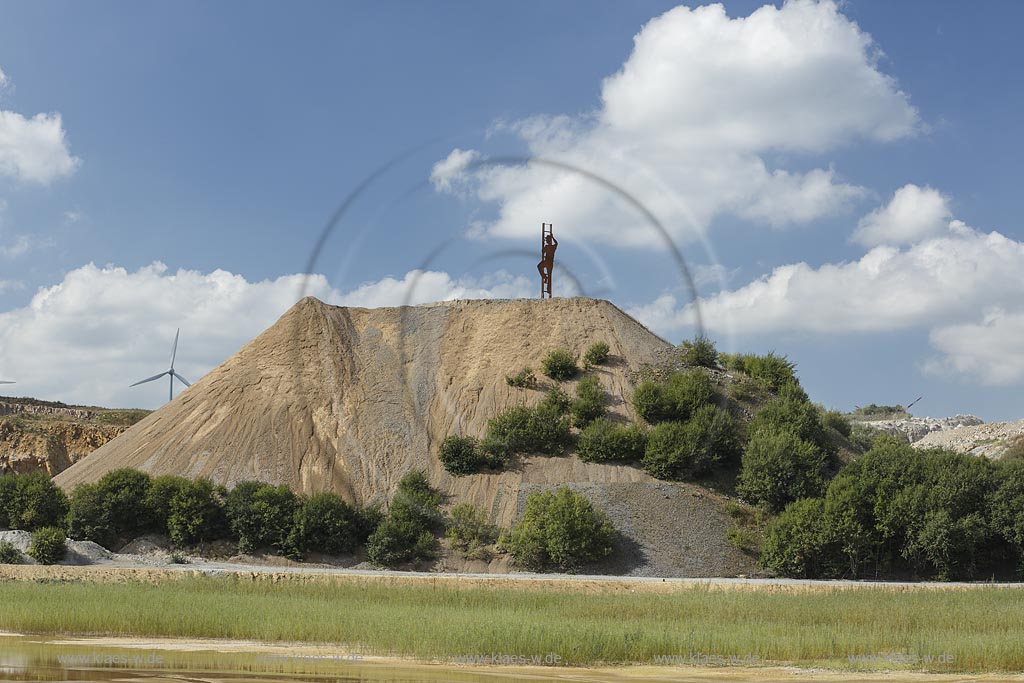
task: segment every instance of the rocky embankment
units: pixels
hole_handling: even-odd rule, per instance
[[[1015,440],[1024,438],[1024,420],[1009,422],[995,422],[987,423],[974,415],[961,415],[945,418],[915,417],[909,415],[903,418],[869,421],[863,423],[886,433],[900,437],[919,448],[931,448],[938,447],[998,459]]]

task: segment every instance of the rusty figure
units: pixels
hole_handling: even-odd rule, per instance
[[[554,261],[554,257],[558,244],[557,240],[553,236],[553,228],[552,224],[542,223],[542,258],[537,267],[541,277],[541,298],[551,298],[552,294],[552,274]]]

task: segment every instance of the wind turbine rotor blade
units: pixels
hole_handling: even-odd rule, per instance
[[[135,383],[129,386],[132,387],[137,386],[146,383],[154,381],[161,378],[169,373],[166,371]]]
[[[177,328],[175,338],[172,349],[172,354],[170,362],[170,367],[172,371],[174,367],[174,363],[176,356],[176,351],[178,343],[180,332],[180,328]]]
[[[189,382],[177,372],[172,370],[171,372],[173,375],[175,377],[184,384],[187,386],[185,387],[190,387],[191,383]]]
[[[14,384],[17,382],[11,381],[6,381],[0,380],[0,384]]]

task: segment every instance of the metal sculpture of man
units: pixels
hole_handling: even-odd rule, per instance
[[[542,223],[542,258],[537,267],[541,277],[541,298],[552,298],[552,275],[555,253],[558,243],[553,236],[553,224]]]

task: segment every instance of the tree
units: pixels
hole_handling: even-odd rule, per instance
[[[800,438],[794,431],[763,427],[753,433],[743,454],[740,474],[737,483],[737,491],[745,499],[754,504],[763,505],[772,511],[780,511],[789,503],[801,498],[819,497],[824,491],[825,461],[818,447]]]
[[[200,479],[191,482],[187,481],[172,497],[168,507],[167,522],[168,533],[173,543],[180,547],[196,542],[212,540],[226,535],[228,525],[223,503],[227,495],[225,487],[214,485],[209,479]]]
[[[52,480],[48,475],[42,472],[34,472],[13,477],[13,485],[9,482],[1,485],[0,495],[5,496],[5,512],[6,522],[11,528],[31,531],[45,527],[58,526],[63,527],[68,509],[68,501],[66,495]]]
[[[459,476],[478,472],[485,464],[485,459],[480,452],[478,441],[474,438],[455,435],[449,435],[442,442],[439,448],[438,457],[446,471],[454,475]]]
[[[291,552],[300,557],[309,552],[319,552],[334,555],[352,552],[359,543],[358,523],[356,511],[336,494],[328,492],[314,494],[305,500],[295,513],[295,520],[288,543]]]
[[[103,492],[96,483],[83,483],[74,488],[71,495],[68,518],[69,535],[73,538],[81,540],[88,540],[107,547],[111,546],[116,538],[116,532],[110,519],[109,510]]]
[[[611,552],[616,531],[604,513],[597,509],[583,496],[564,486],[555,491],[534,492],[528,496],[523,516],[510,533],[504,543],[517,564],[532,570],[560,569],[573,572],[583,565],[603,558]]]
[[[146,507],[148,508],[153,530],[158,533],[169,535],[167,520],[170,514],[171,501],[175,495],[190,485],[190,481],[184,477],[173,475],[162,475],[152,479],[146,499]]]
[[[261,547],[271,547],[279,551],[287,550],[287,540],[290,533],[298,500],[294,493],[285,485],[275,486],[254,481],[247,481],[238,483],[228,494],[225,507],[232,532],[239,540],[239,549],[243,552],[251,552]]]
[[[128,468],[109,471],[96,482],[105,505],[109,521],[115,535],[119,537],[147,530],[154,526],[154,521],[147,504],[151,483],[151,479],[148,474]]]
[[[766,531],[760,563],[766,568],[787,576],[802,578],[820,578],[824,575],[823,557],[827,539],[827,532],[824,521],[824,500],[820,498],[806,498],[795,501],[788,505],[782,513],[770,523]]]
[[[638,425],[618,425],[604,417],[599,417],[590,423],[582,432],[578,441],[577,450],[580,459],[589,462],[605,462],[617,460],[638,460],[643,457],[647,442],[647,431]]]

